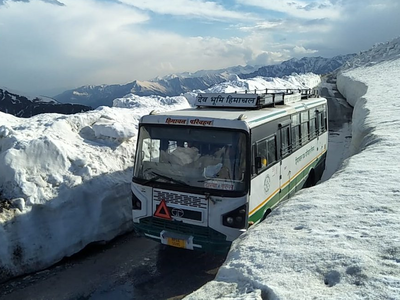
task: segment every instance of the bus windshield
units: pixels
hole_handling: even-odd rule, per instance
[[[152,182],[167,183],[176,185],[210,189],[236,191],[243,191],[246,186],[245,182],[246,156],[246,134],[241,131],[228,129],[204,128],[177,126],[163,126],[146,124],[140,127],[136,155],[134,178],[141,180],[144,185]]]

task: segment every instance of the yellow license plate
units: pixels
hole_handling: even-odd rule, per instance
[[[186,241],[181,239],[169,238],[167,238],[167,244],[174,247],[181,248],[185,248],[186,246]]]

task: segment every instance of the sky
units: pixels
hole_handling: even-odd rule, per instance
[[[338,76],[337,85],[349,104],[354,107],[351,128],[347,125],[329,137],[326,171],[323,176],[325,181],[312,188],[302,190],[271,213],[265,221],[254,226],[234,242],[215,279],[186,297],[192,299],[370,299],[378,300],[397,299],[400,294],[400,206],[399,173],[400,137],[398,80],[400,73],[400,38],[377,46],[363,53]],[[132,229],[130,190],[138,121],[140,117],[154,109],[165,110],[190,107],[194,104],[196,92],[176,97],[142,97],[130,95],[114,100],[114,107],[100,107],[92,111],[73,115],[43,114],[25,120],[0,112],[0,189],[4,198],[10,199],[12,209],[4,209],[0,216],[0,281],[9,275],[14,276],[45,268],[78,251],[91,242],[110,239]],[[289,87],[317,86],[321,78],[311,73],[284,78],[256,78],[244,80],[238,79],[215,86],[206,92]],[[323,82],[333,96],[335,92],[334,86]]]
[[[67,90],[86,85],[123,84],[137,80],[147,80],[160,76],[182,72],[193,72],[204,69],[219,69],[239,65],[267,65],[276,64],[294,57],[315,56],[330,57],[367,50],[376,43],[384,42],[400,35],[400,2],[396,0],[297,0],[285,1],[263,0],[174,0],[166,1],[146,0],[0,0],[0,85],[16,91],[37,95],[53,96]]]

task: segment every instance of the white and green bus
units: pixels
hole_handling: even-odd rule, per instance
[[[162,113],[153,112],[142,117],[140,121],[132,185],[132,207],[134,227],[138,233],[167,245],[183,248],[217,252],[227,252],[232,242],[252,225],[264,219],[279,202],[290,197],[301,188],[315,185],[320,179],[324,170],[328,143],[327,116],[327,100],[307,91],[288,91],[281,92],[223,93],[218,94],[208,93],[199,94],[196,99],[196,107]]]

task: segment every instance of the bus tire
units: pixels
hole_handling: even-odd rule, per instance
[[[305,188],[309,188],[310,187],[315,186],[316,182],[315,174],[315,170],[313,169],[311,169],[309,173],[306,181],[303,187]]]
[[[268,208],[265,212],[261,220],[262,221],[264,221],[268,215],[272,212],[271,208]]]
[[[324,159],[322,163],[318,168],[317,176],[316,181],[317,184],[321,179],[325,169],[325,163],[326,163]]]

